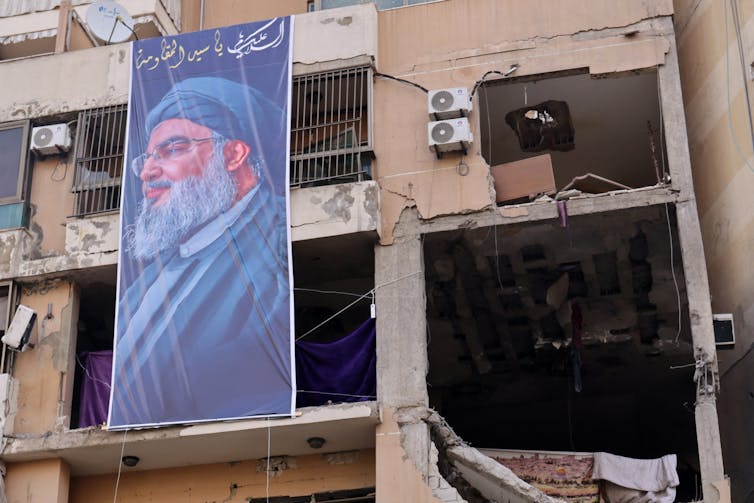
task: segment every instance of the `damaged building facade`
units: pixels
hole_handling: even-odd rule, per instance
[[[2,398],[4,489],[8,501],[69,502],[116,501],[413,501],[558,501],[546,476],[533,469],[542,458],[573,452],[592,466],[599,451],[642,460],[675,454],[675,477],[653,490],[673,489],[678,501],[725,501],[728,497],[717,416],[718,368],[705,260],[690,161],[672,1],[577,2],[474,0],[300,0],[243,2],[228,0],[123,0],[141,37],[163,36],[295,14],[291,132],[291,216],[297,337],[326,343],[350,332],[376,312],[376,395],[345,403],[335,393],[327,404],[299,408],[295,418],[220,422],[116,432],[82,422],[81,381],[88,377],[82,354],[111,349],[115,309],[119,208],[130,61],[129,44],[101,44],[88,33],[85,1],[18,0],[0,6],[0,143],[3,147],[3,193],[0,197],[0,297],[5,329],[17,304],[32,308],[37,316],[25,352],[4,348]],[[48,125],[70,130],[71,147],[49,152],[32,133]],[[596,501],[590,470],[571,490],[572,501]]]

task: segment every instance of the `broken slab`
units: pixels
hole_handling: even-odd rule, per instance
[[[577,176],[573,178],[571,182],[564,187],[562,191],[574,190],[578,190],[585,193],[596,194],[620,190],[631,190],[631,187],[598,175],[591,173],[586,173],[585,175]]]
[[[514,503],[564,503],[563,500],[553,498],[519,478],[509,469],[464,442],[438,413],[428,407],[404,407],[396,411],[395,417],[402,431],[407,427],[423,422],[430,426],[432,442],[438,448],[440,461],[444,458],[450,463],[443,464],[452,473],[443,473],[442,466],[440,472],[458,491],[467,501],[496,501]]]

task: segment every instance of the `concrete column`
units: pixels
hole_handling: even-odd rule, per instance
[[[671,18],[662,18],[661,22],[670,45],[665,62],[658,70],[668,163],[674,188],[680,191],[681,201],[676,206],[677,222],[681,255],[684,267],[692,339],[695,360],[706,363],[705,373],[711,388],[698,385],[695,415],[699,458],[705,503],[718,502],[718,492],[711,484],[724,480],[724,472],[719,427],[716,406],[717,359],[714,338],[708,280],[701,232],[694,194],[685,118],[676,44]]]
[[[695,360],[706,362],[702,383],[697,385],[695,416],[699,457],[704,499],[705,503],[714,503],[718,501],[718,490],[711,484],[724,480],[724,472],[719,425],[716,404],[716,398],[718,374],[707,273],[703,247],[695,199],[676,204],[677,222],[681,252],[684,268],[692,339]],[[706,380],[707,388],[703,385]]]
[[[5,482],[6,495],[8,502],[43,503],[68,503],[70,472],[69,466],[64,460],[58,458],[24,463],[8,464]]]
[[[676,43],[673,28],[672,19],[670,17],[659,19],[664,32],[668,34],[665,37],[669,44],[669,49],[665,59],[665,63],[658,68],[658,74],[665,139],[665,145],[667,153],[667,166],[671,175],[673,188],[679,190],[682,196],[693,197],[693,185],[684,106],[678,62]]]
[[[420,235],[397,236],[392,246],[376,246],[375,257],[377,356],[377,387],[378,399],[381,404],[396,408],[406,406],[428,406],[426,379],[428,367],[425,284],[422,245]]]
[[[429,473],[429,427],[422,422],[398,428],[396,424],[390,426],[393,411],[401,407],[428,405],[426,378],[428,367],[425,285],[422,243],[419,233],[397,235],[392,246],[375,246],[375,277],[377,321],[377,393],[385,424],[378,430],[376,443],[378,502],[394,501],[395,494],[423,494],[417,501],[428,501],[432,494],[426,484]],[[415,212],[405,212],[399,228],[417,230],[418,219]],[[412,478],[403,474],[406,470],[406,462],[411,463]]]

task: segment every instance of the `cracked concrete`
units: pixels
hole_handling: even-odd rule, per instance
[[[563,500],[552,498],[519,478],[510,470],[496,461],[484,455],[476,449],[463,442],[441,416],[431,409],[424,407],[404,407],[396,410],[395,417],[402,430],[409,426],[423,423],[429,425],[433,443],[438,448],[441,458],[446,455],[450,463],[443,475],[469,502],[498,501],[545,503],[563,503]],[[473,472],[489,483],[482,485],[477,483],[478,487],[470,480],[468,472]],[[493,492],[488,485],[497,488]]]

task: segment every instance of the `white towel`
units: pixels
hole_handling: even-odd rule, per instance
[[[597,451],[594,455],[593,479],[603,479],[627,488],[645,491],[659,492],[669,487],[678,487],[679,481],[676,469],[677,460],[674,454],[664,456],[658,459],[634,459]]]

